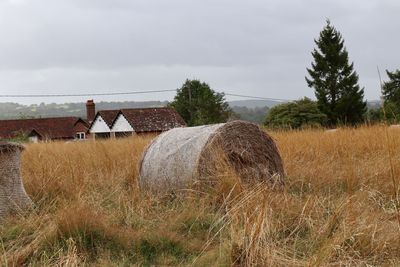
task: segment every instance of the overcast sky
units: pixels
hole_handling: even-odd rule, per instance
[[[400,0],[299,0],[295,1],[235,0],[141,0],[0,0],[0,94],[94,93],[122,91],[177,89],[187,78],[195,78],[207,82],[215,90],[263,97],[295,99],[305,96],[314,97],[313,90],[307,87],[304,77],[312,60],[311,53],[314,42],[328,17],[343,35],[350,58],[354,63],[367,99],[379,99],[378,65],[384,75],[384,69],[393,70],[400,67]],[[157,94],[111,97],[95,97],[95,101],[106,100],[171,100],[175,93],[159,93]],[[0,98],[0,102],[15,101],[23,103],[44,102],[73,102],[84,101],[87,97],[71,97],[55,99],[20,99]],[[240,98],[226,97],[231,101]]]

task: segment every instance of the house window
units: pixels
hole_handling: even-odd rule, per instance
[[[29,141],[33,143],[38,143],[39,139],[38,136],[34,135],[29,137]]]
[[[86,139],[86,135],[85,132],[79,132],[77,133],[76,134],[76,139],[81,140]]]

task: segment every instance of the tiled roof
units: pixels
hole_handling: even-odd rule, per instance
[[[121,111],[119,110],[101,110],[100,112],[99,110],[94,120],[95,121],[98,116],[101,116],[108,126],[111,127],[118,114]]]
[[[122,109],[120,112],[127,120],[136,132],[156,132],[165,131],[173,128],[186,126],[186,124],[180,115],[172,108],[137,108],[133,109]]]
[[[47,118],[29,119],[7,120],[0,120],[0,138],[12,138],[22,133],[31,134],[33,131],[41,135],[42,138],[56,139],[69,138],[73,138],[75,134],[74,129],[75,126],[78,121],[86,122],[81,119],[77,117],[60,117],[56,118]]]

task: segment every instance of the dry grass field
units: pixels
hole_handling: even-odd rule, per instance
[[[98,142],[30,144],[23,156],[23,173],[26,190],[37,205],[31,214],[14,216],[0,226],[1,266],[74,266],[79,265],[102,266],[152,266],[156,265],[187,266],[400,266],[400,217],[399,213],[400,151],[400,129],[391,129],[381,126],[327,132],[316,130],[272,133],[284,160],[287,174],[285,192],[269,191],[263,183],[249,188],[238,183],[229,170],[220,174],[220,184],[210,191],[161,196],[139,193],[137,182],[137,165],[143,150],[151,138],[136,138]]]

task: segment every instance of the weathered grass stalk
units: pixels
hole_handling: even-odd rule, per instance
[[[379,77],[382,96],[382,106],[384,117],[384,122],[386,126],[385,129],[385,140],[386,148],[388,152],[389,161],[390,165],[390,170],[391,178],[393,186],[393,196],[395,200],[395,208],[397,215],[396,214],[397,219],[399,232],[400,232],[400,212],[399,208],[400,204],[399,194],[398,187],[395,175],[395,171],[394,168],[392,151],[390,145],[390,140],[389,133],[388,129],[389,125],[386,112],[385,105],[383,98],[383,85],[379,67],[377,67]]]

